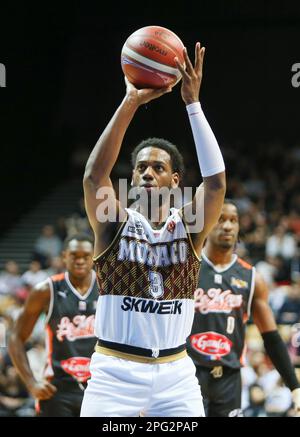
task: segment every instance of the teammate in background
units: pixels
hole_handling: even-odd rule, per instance
[[[209,235],[202,253],[202,262],[198,287],[195,293],[195,315],[191,334],[188,340],[188,352],[194,361],[197,369],[196,375],[199,381],[204,399],[204,404],[207,416],[220,417],[242,415],[241,406],[241,380],[240,369],[243,364],[243,356],[245,345],[245,335],[246,323],[251,313],[254,322],[261,333],[266,351],[275,367],[282,377],[286,385],[292,392],[295,407],[300,411],[300,391],[298,382],[285,345],[278,332],[271,308],[268,303],[268,289],[262,277],[254,271],[256,269],[241,259],[234,252],[239,234],[239,218],[237,208],[231,200],[225,200],[219,220]]]
[[[184,211],[169,207],[167,200],[157,207],[158,219],[147,219],[147,206],[153,206],[152,196],[160,187],[176,188],[182,179],[183,164],[181,155],[173,144],[158,138],[146,140],[139,144],[132,154],[133,168],[132,185],[148,196],[149,204],[141,204],[141,213],[129,207],[125,211],[113,192],[105,200],[107,209],[115,209],[126,219],[119,225],[114,240],[104,244],[101,234],[107,235],[107,230],[115,223],[100,223],[96,214],[101,204],[99,188],[112,187],[110,175],[118,157],[125,133],[135,113],[140,106],[166,93],[170,89],[137,89],[126,80],[127,88],[125,97],[98,141],[87,162],[84,180],[85,203],[90,222],[95,234],[94,257],[100,292],[96,316],[96,334],[99,341],[91,362],[91,377],[84,395],[81,416],[204,416],[204,410],[193,363],[186,353],[186,338],[191,329],[194,312],[194,290],[197,283],[200,264],[199,258],[204,239],[219,217],[225,193],[225,168],[220,149],[200,106],[199,99],[204,51],[197,42],[195,49],[195,65],[193,66],[185,49],[184,54],[186,69],[177,63],[182,75],[181,94],[189,115],[203,178],[203,189],[198,190],[194,199]],[[202,202],[201,208],[204,213],[204,225],[199,233],[189,234],[183,219],[197,202]]]
[[[9,352],[13,363],[31,395],[37,400],[37,411],[40,416],[50,417],[67,416],[74,417],[79,416],[83,395],[87,380],[90,376],[89,369],[90,358],[94,350],[96,340],[94,334],[94,322],[98,291],[95,272],[92,268],[93,241],[88,236],[79,234],[67,238],[64,244],[63,257],[66,268],[66,272],[51,277],[35,286],[29,296],[12,332],[9,343]],[[26,341],[30,336],[37,321],[42,313],[46,313],[46,333],[47,361],[43,381],[36,380],[30,367],[25,348]]]

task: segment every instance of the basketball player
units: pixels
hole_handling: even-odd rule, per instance
[[[95,234],[95,261],[100,294],[97,308],[95,329],[98,341],[91,363],[91,377],[84,395],[81,416],[88,416],[204,416],[204,410],[193,363],[186,353],[186,338],[191,329],[193,317],[193,288],[196,284],[200,265],[199,257],[204,239],[219,217],[225,193],[225,168],[220,149],[200,106],[199,99],[204,51],[198,42],[195,49],[195,65],[193,66],[185,49],[184,54],[186,69],[177,62],[178,67],[182,74],[181,94],[190,119],[204,183],[203,190],[199,190],[189,207],[193,208],[198,200],[204,210],[204,225],[199,233],[190,235],[185,227],[183,215],[188,214],[177,209],[170,209],[166,201],[157,208],[158,216],[156,220],[147,219],[147,205],[141,205],[141,213],[130,207],[125,211],[113,193],[104,200],[107,209],[116,209],[124,218],[111,242],[100,238],[101,234],[107,237],[109,228],[117,226],[112,223],[100,223],[98,214],[102,196],[99,188],[112,187],[110,176],[113,167],[117,160],[125,133],[134,115],[140,106],[164,94],[171,89],[137,89],[127,81],[127,89],[125,97],[98,141],[87,162],[84,180],[85,203],[89,219]],[[176,147],[165,140],[155,138],[143,141],[133,152],[132,185],[151,198],[160,187],[176,188],[182,179],[182,158]]]
[[[95,348],[94,324],[96,304],[98,297],[98,291],[95,272],[92,268],[93,242],[88,236],[79,234],[68,238],[64,244],[63,258],[66,268],[66,272],[51,277],[35,286],[29,296],[13,330],[9,343],[9,352],[14,365],[30,393],[37,402],[37,410],[40,416],[51,417],[65,416],[74,417],[79,416],[86,381],[90,377],[89,368],[90,358]],[[46,331],[47,363],[42,381],[36,380],[30,367],[26,353],[25,342],[29,338],[36,323],[42,313],[46,313]]]
[[[240,369],[243,364],[243,355],[245,344],[245,325],[251,313],[254,321],[262,336],[265,348],[274,366],[281,375],[286,385],[292,390],[293,400],[300,413],[300,391],[298,382],[285,345],[278,332],[271,308],[268,303],[268,291],[265,282],[252,266],[241,259],[234,253],[239,231],[239,220],[237,208],[231,201],[225,200],[218,222],[209,235],[202,253],[202,262],[198,288],[195,294],[195,315],[191,334],[188,340],[188,351],[196,365],[198,378],[204,399],[204,403],[207,416],[221,417],[241,415],[241,380]]]

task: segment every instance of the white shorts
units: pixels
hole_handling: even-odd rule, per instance
[[[153,417],[205,417],[200,387],[195,374],[196,369],[191,359],[187,356],[176,361],[162,364],[149,364],[139,363],[95,352],[92,357],[90,366],[91,378],[85,391],[81,409],[81,417],[136,417],[140,416]]]

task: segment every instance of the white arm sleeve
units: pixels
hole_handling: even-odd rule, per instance
[[[213,132],[201,108],[200,102],[196,102],[186,106],[192,130],[198,158],[201,173],[203,177],[208,177],[223,172],[225,169],[223,158],[218,144]]]

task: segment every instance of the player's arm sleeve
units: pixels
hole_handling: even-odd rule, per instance
[[[225,166],[222,154],[217,141],[211,128],[202,110],[200,102],[196,102],[186,106],[191,126],[195,144],[202,177],[208,177],[225,171]]]
[[[290,359],[287,348],[277,330],[266,332],[261,334],[263,339],[265,349],[271,360],[274,366],[281,376],[286,386],[292,391],[300,387],[299,383],[296,376],[295,371]]]

